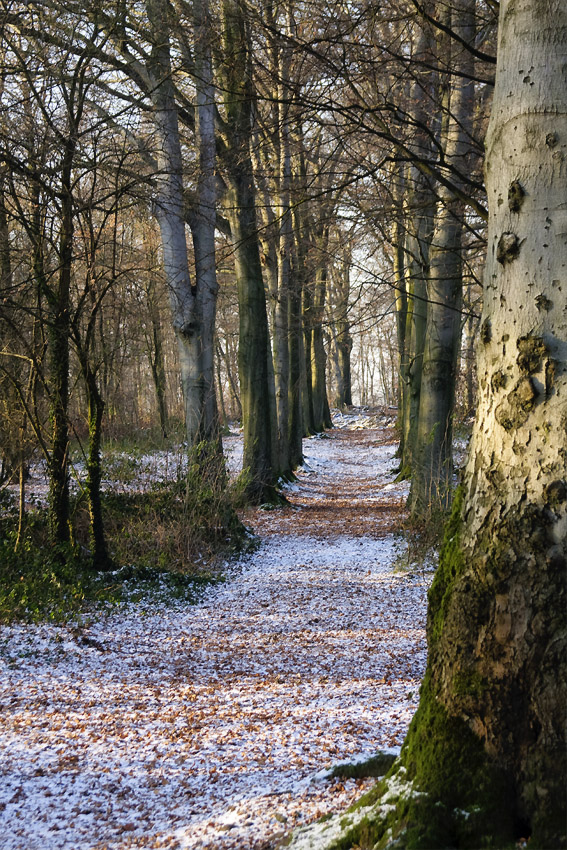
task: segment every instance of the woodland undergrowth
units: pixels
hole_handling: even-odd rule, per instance
[[[18,514],[14,498],[4,490],[0,507],[0,622],[52,620],[59,621],[75,617],[94,605],[114,605],[149,593],[183,598],[190,602],[198,599],[200,587],[221,580],[224,561],[251,544],[252,538],[238,518],[237,510],[242,500],[242,484],[229,482],[223,459],[202,445],[195,448],[178,468],[173,481],[153,480],[136,487],[142,450],[133,445],[107,452],[105,472],[114,482],[102,494],[105,535],[110,556],[109,570],[101,571],[92,568],[89,544],[89,521],[87,501],[81,489],[73,496],[71,524],[72,544],[67,546],[52,546],[49,538],[46,506],[37,503],[26,512],[24,527],[18,531]]]

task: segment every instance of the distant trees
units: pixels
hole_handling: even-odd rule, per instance
[[[402,475],[412,476],[412,507],[419,514],[448,503],[451,477],[450,436],[462,324],[461,293],[474,280],[469,271],[484,235],[480,157],[493,25],[491,9],[480,0],[455,4],[449,16],[444,5],[391,0],[381,7],[303,2],[266,3],[255,9],[245,0],[118,3],[110,7],[71,0],[2,4],[3,163],[0,226],[6,234],[4,281],[21,273],[10,266],[18,239],[31,247],[27,286],[36,292],[35,317],[4,313],[15,334],[3,358],[5,403],[18,404],[29,428],[33,412],[23,400],[31,390],[42,397],[33,431],[50,461],[53,539],[69,542],[68,464],[79,373],[91,438],[88,491],[97,528],[101,428],[115,418],[123,382],[119,365],[134,362],[138,375],[147,370],[160,430],[165,435],[181,394],[166,379],[166,358],[179,369],[187,443],[220,445],[220,415],[242,411],[248,498],[260,502],[273,497],[279,476],[289,477],[302,458],[302,437],[331,425],[328,393],[332,384],[336,404],[350,405],[354,391],[367,402],[378,385],[389,404],[399,394]],[[238,304],[238,330],[225,314],[217,326],[218,280],[226,278]],[[24,356],[35,376],[24,392],[7,365]],[[393,348],[390,318],[396,312],[398,387],[390,365]],[[16,115],[30,136],[27,142],[12,133]],[[170,304],[170,326],[165,327],[164,293]],[[52,435],[46,440],[45,417],[49,407]],[[134,419],[138,403],[127,406]]]
[[[469,269],[484,235],[485,214],[481,170],[483,133],[492,72],[490,45],[494,42],[495,18],[490,8],[481,3],[460,3],[450,8],[445,4],[392,2],[380,8],[346,8],[340,3],[323,10],[316,4],[296,4],[293,15],[300,24],[288,31],[295,51],[302,52],[308,82],[293,89],[307,116],[311,151],[319,147],[324,165],[310,191],[320,190],[319,206],[329,195],[324,187],[329,176],[335,204],[331,220],[342,204],[358,222],[380,234],[392,263],[391,285],[395,286],[399,353],[401,458],[400,475],[412,478],[411,508],[416,515],[447,509],[452,484],[451,431],[463,320],[462,292],[474,279]],[[322,215],[322,254],[330,260],[320,273],[324,286],[313,291],[327,296],[329,271],[334,262],[328,247],[328,216]],[[319,347],[321,323],[317,320],[311,339],[306,336],[306,349]],[[311,303],[304,317],[315,314]]]

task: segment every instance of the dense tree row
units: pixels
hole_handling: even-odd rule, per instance
[[[473,340],[481,346],[478,411],[472,453],[431,594],[428,668],[418,712],[397,768],[419,793],[399,798],[395,820],[374,823],[376,841],[395,828],[410,846],[505,846],[532,832],[535,847],[564,846],[564,649],[566,460],[564,236],[566,11],[562,0],[502,0],[498,76],[488,140],[488,218],[483,177],[483,146],[494,83],[497,3],[487,0],[300,1],[189,0],[0,2],[0,386],[2,467],[20,478],[20,538],[24,519],[26,463],[39,449],[48,464],[50,540],[65,547],[71,540],[70,445],[75,436],[83,438],[93,563],[109,566],[101,499],[101,438],[116,406],[135,406],[144,360],[163,434],[178,402],[193,456],[192,483],[220,461],[222,417],[242,416],[246,497],[256,503],[275,498],[278,479],[292,474],[302,457],[302,436],[330,426],[330,401],[349,406],[356,374],[362,396],[379,373],[386,399],[399,407],[400,475],[411,477],[411,509],[419,517],[449,507],[453,477],[451,447],[458,365],[470,364]],[[466,405],[474,407],[474,379],[466,368]],[[483,289],[479,282],[486,244],[489,250]]]
[[[567,146],[567,105],[565,79],[567,52],[567,8],[561,0],[502,0],[500,11],[497,72],[492,113],[487,134],[488,246],[478,347],[479,398],[469,458],[449,523],[430,593],[427,625],[428,660],[418,708],[401,751],[388,776],[369,793],[363,818],[355,814],[342,819],[340,831],[322,847],[425,848],[567,847],[565,704],[567,685],[566,599],[567,595],[567,297],[564,274],[567,245],[564,214]],[[418,433],[424,392],[435,401],[438,387],[428,385],[450,375],[452,352],[442,336],[451,337],[453,263],[439,276],[440,252],[466,232],[450,201],[438,213],[429,250],[430,291],[438,296],[427,305]],[[448,126],[446,156],[457,157],[467,123],[463,114],[452,134]],[[411,449],[420,456],[424,449],[423,437]],[[458,116],[462,97],[457,95],[452,116]],[[454,216],[448,229],[444,217]]]
[[[145,342],[163,433],[167,429],[162,292],[167,295],[178,354],[187,442],[221,444],[215,380],[243,416],[248,497],[256,502],[270,498],[279,476],[289,476],[302,458],[301,437],[331,425],[327,388],[332,375],[338,405],[352,403],[351,325],[360,322],[358,353],[363,400],[378,361],[387,401],[399,392],[403,475],[412,475],[412,503],[417,513],[448,503],[451,478],[451,422],[463,319],[476,319],[474,266],[482,241],[481,149],[495,25],[490,7],[464,0],[449,7],[391,1],[379,11],[365,4],[266,3],[255,9],[241,0],[185,3],[148,0],[145,5],[52,0],[48,3],[2,3],[2,176],[4,375],[7,410],[15,403],[49,461],[52,539],[69,541],[68,470],[71,388],[80,375],[89,433],[89,493],[97,562],[106,559],[99,505],[101,434],[105,404],[109,413],[113,359],[124,354],[117,340],[127,324],[126,349],[139,334],[120,312],[142,311]],[[217,330],[218,270],[234,279],[239,322],[224,338]],[[392,335],[380,346],[364,341],[370,315],[386,317],[396,306],[399,383],[391,375]],[[469,303],[463,312],[463,286]]]

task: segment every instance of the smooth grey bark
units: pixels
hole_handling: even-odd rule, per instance
[[[119,66],[151,104],[156,152],[155,160],[141,138],[126,133],[127,138],[136,145],[149,170],[155,188],[152,209],[160,228],[164,269],[172,317],[172,324],[178,345],[186,431],[189,446],[215,432],[214,365],[214,348],[213,343],[216,296],[215,282],[211,280],[210,237],[210,221],[214,198],[211,176],[210,155],[203,152],[210,144],[208,134],[211,121],[202,114],[208,109],[214,116],[208,39],[211,31],[202,22],[208,14],[206,1],[195,3],[193,19],[196,36],[194,55],[187,70],[196,79],[197,103],[196,118],[188,123],[201,134],[198,142],[201,171],[193,219],[196,262],[196,278],[193,286],[189,272],[182,153],[179,125],[179,113],[173,76],[171,40],[177,23],[172,4],[164,0],[146,0],[145,5],[148,26],[141,42],[133,48],[127,34],[132,37],[133,23],[127,19],[125,4],[120,7],[118,17],[91,8],[90,15],[103,21],[106,32],[123,60]],[[201,272],[204,276],[204,284],[198,285]],[[183,39],[181,54],[185,59]],[[103,112],[105,120],[113,121]],[[117,126],[120,133],[125,128]]]
[[[464,203],[441,185],[439,204],[430,254],[430,266],[427,287],[427,320],[421,379],[418,427],[413,461],[410,503],[414,515],[423,515],[449,506],[452,492],[452,424],[461,330],[462,284],[462,238],[465,210]],[[443,161],[457,173],[465,173],[470,164],[471,140],[474,106],[474,59],[468,49],[454,45],[451,66],[456,72],[451,78]],[[458,0],[451,7],[451,28],[467,43],[472,43],[475,35],[475,0]]]
[[[332,280],[333,303],[331,313],[331,329],[336,357],[337,392],[334,405],[342,409],[352,405],[351,353],[353,342],[350,332],[349,311],[350,283],[350,276],[352,260],[352,248],[347,244],[342,253],[342,260]]]
[[[408,171],[407,189],[405,194],[407,229],[405,237],[405,317],[404,344],[400,367],[400,376],[403,387],[402,394],[402,452],[400,478],[409,477],[413,471],[414,452],[416,448],[426,323],[427,319],[427,280],[429,273],[429,254],[433,231],[436,201],[435,191],[430,177],[415,164],[411,164]],[[414,137],[410,145],[411,152],[419,158],[431,156],[431,105],[433,101],[433,90],[432,71],[434,48],[432,34],[425,24],[420,29],[415,53],[417,61],[423,63],[423,67],[418,66],[411,92],[411,110],[415,128]]]
[[[200,329],[199,349],[201,418],[199,432],[199,440],[217,443],[219,452],[222,451],[214,378],[214,343],[218,286],[216,274],[216,250],[215,246],[217,185],[215,170],[216,156],[215,121],[215,90],[213,78],[211,40],[212,36],[212,23],[207,0],[193,0],[193,10],[195,30],[194,59],[195,63],[196,111],[196,136],[198,147],[198,171],[196,203],[192,212],[191,221],[195,260],[196,308]]]
[[[164,268],[172,315],[172,322],[178,344],[185,413],[185,421],[188,443],[192,444],[198,441],[202,422],[202,383],[200,360],[200,328],[197,314],[196,293],[192,286],[189,272],[183,187],[183,168],[177,109],[172,78],[169,9],[165,0],[147,0],[146,7],[152,42],[151,53],[148,64],[149,83],[157,145],[156,195],[154,209],[160,228]]]

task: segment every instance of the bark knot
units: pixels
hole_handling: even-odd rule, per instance
[[[551,132],[546,135],[546,145],[550,148],[555,148],[558,143],[558,138],[557,133]]]
[[[535,298],[535,302],[537,307],[539,311],[550,311],[553,307],[553,302],[542,293]]]
[[[491,379],[491,386],[493,393],[501,389],[505,388],[508,382],[508,378],[502,371],[498,370],[493,375]]]
[[[513,261],[519,256],[521,245],[519,238],[516,234],[510,232],[506,232],[501,235],[498,244],[496,257],[499,263],[504,265]]]
[[[483,322],[480,329],[480,337],[483,344],[487,344],[491,341],[492,337],[492,328],[490,319],[486,318]]]
[[[514,180],[509,187],[508,196],[508,205],[511,212],[519,213],[523,205],[526,194],[524,189],[518,180]]]
[[[552,508],[557,507],[566,501],[567,501],[567,482],[563,480],[555,480],[546,486],[545,491],[545,497],[547,502]]]
[[[521,372],[528,375],[540,371],[543,358],[547,352],[547,348],[542,338],[528,334],[518,339],[517,343],[518,351],[517,364]]]
[[[535,405],[538,393],[536,387],[530,377],[522,377],[507,396],[497,407],[495,413],[496,420],[506,431],[512,431],[524,424],[527,420],[531,411]]]

